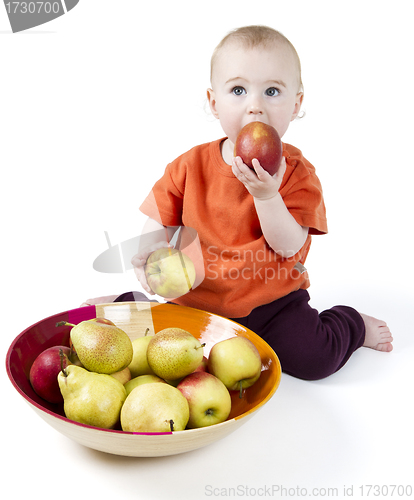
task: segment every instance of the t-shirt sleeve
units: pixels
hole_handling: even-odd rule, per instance
[[[164,174],[155,184],[152,190],[142,203],[140,207],[141,212],[165,226],[178,226],[182,225],[182,218],[183,200],[186,169],[184,165],[177,162],[174,164],[169,164],[165,170]]]
[[[282,197],[286,206],[291,214],[300,225],[309,227],[309,234],[324,234],[328,232],[326,215],[326,211],[321,183],[316,175],[314,167],[303,157],[299,150],[295,150],[295,154],[287,153],[286,157],[287,169],[280,191]]]

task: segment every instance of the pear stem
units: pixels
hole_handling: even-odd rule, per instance
[[[242,381],[239,382],[240,386],[239,393],[239,398],[242,399],[242,391],[243,393]]]
[[[144,336],[148,336],[147,335],[150,330],[149,328],[146,328]]]
[[[57,322],[55,326],[57,327],[64,326],[69,326],[73,327],[76,325],[67,322],[65,321],[59,321],[61,322]]]
[[[171,418],[169,421],[171,432],[175,431],[174,430],[174,422]]]
[[[63,350],[61,349],[59,349],[59,353],[61,366],[61,370],[64,376],[67,377],[68,375],[66,371],[65,372],[64,361],[64,357]]]
[[[204,343],[199,346],[196,346],[195,349],[203,348],[206,344],[207,343]]]

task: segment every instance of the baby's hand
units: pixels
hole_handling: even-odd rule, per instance
[[[136,255],[132,257],[131,262],[133,265],[135,274],[144,290],[151,295],[155,295],[149,286],[146,278],[144,270],[147,259],[150,254],[154,251],[158,249],[163,247],[167,248],[171,245],[166,241],[162,241],[156,243],[141,250]]]
[[[278,194],[286,168],[286,162],[283,156],[278,171],[272,176],[265,170],[264,170],[257,159],[253,159],[252,163],[255,170],[250,169],[242,160],[240,157],[233,158],[232,169],[233,173],[240,182],[242,182],[251,195],[256,198],[261,200],[272,198]]]

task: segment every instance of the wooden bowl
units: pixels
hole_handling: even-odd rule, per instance
[[[12,343],[7,353],[6,364],[7,373],[13,385],[38,415],[58,431],[82,445],[101,451],[118,455],[139,457],[164,456],[182,453],[199,448],[219,440],[237,429],[254,415],[274,394],[279,384],[281,376],[281,366],[275,353],[266,342],[250,330],[228,319],[196,309],[170,304],[159,304],[152,302],[123,302],[84,307],[57,314],[41,321],[24,330]],[[57,405],[46,402],[34,392],[28,378],[31,365],[37,356],[45,349],[55,345],[69,345],[70,326],[55,327],[57,322],[64,321],[74,324],[95,317],[104,317],[110,319],[130,336],[131,340],[144,335],[148,327],[153,334],[167,327],[177,327],[185,329],[206,344],[204,351],[207,357],[212,346],[219,341],[235,336],[242,336],[251,340],[259,351],[262,361],[262,372],[258,381],[245,391],[241,400],[237,391],[231,391],[232,409],[230,416],[225,422],[202,428],[163,433],[148,433],[140,434],[125,432],[121,430],[106,430],[74,422],[64,416],[63,405]]]

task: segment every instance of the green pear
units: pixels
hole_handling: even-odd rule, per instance
[[[147,348],[150,341],[153,335],[147,335],[149,329],[147,329],[144,336],[137,338],[132,341],[133,351],[133,357],[131,362],[128,367],[129,367],[131,373],[131,377],[134,378],[143,375],[148,375],[146,374],[154,375],[153,371],[148,364],[147,357]]]
[[[122,430],[129,432],[166,432],[184,430],[189,420],[189,406],[187,400],[178,389],[165,383],[150,383],[140,385],[133,389],[126,399],[121,411],[120,417]]]
[[[73,327],[70,333],[70,337],[74,348],[83,366],[90,371],[103,374],[111,374],[122,370],[130,364],[133,354],[132,342],[126,333],[122,330],[114,325],[103,321],[103,318],[97,318],[92,320],[83,321]]]
[[[147,359],[149,365],[156,375],[166,380],[175,380],[183,377],[193,372],[200,364],[203,358],[203,344],[196,338],[187,331],[180,328],[167,328],[155,334],[151,339],[148,345],[147,352]]]
[[[128,395],[136,387],[143,384],[150,383],[165,383],[165,381],[156,375],[147,374],[145,375],[141,375],[132,379],[125,384],[124,384],[127,394]]]
[[[70,365],[58,374],[58,382],[64,401],[64,411],[67,418],[76,422],[101,428],[110,429],[114,427],[119,420],[120,412],[127,395],[125,388],[119,381],[110,375],[91,372],[75,365]]]

